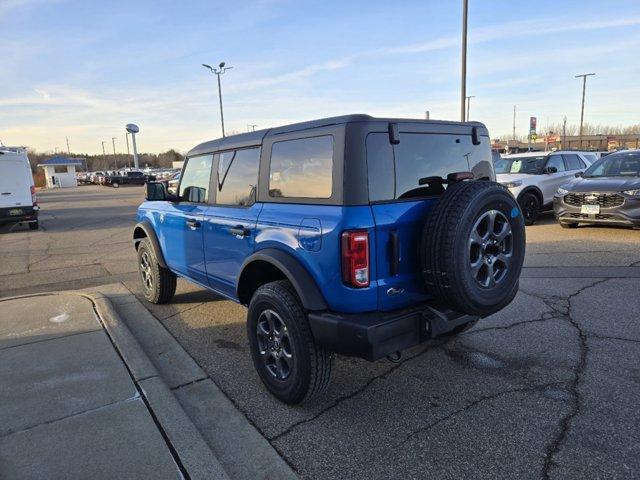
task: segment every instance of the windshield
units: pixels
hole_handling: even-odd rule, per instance
[[[621,152],[603,157],[588,168],[585,172],[583,176],[588,178],[599,177],[624,176],[640,176],[640,151],[632,152]]]
[[[495,161],[494,166],[496,174],[520,173],[523,174],[539,174],[544,166],[546,155],[536,156],[507,157]]]

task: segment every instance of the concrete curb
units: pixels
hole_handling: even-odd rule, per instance
[[[298,479],[297,475],[272,446],[210,378],[158,319],[122,284],[111,284],[97,287],[98,294],[110,298],[112,306],[116,310],[162,378],[231,478],[239,480]]]
[[[2,298],[0,302],[32,297],[67,294],[78,295],[91,301],[98,319],[103,326],[114,347],[122,359],[160,431],[172,452],[191,479],[211,479],[228,480],[229,478],[221,464],[171,391],[163,381],[158,371],[143,350],[132,333],[120,317],[107,297],[101,293],[88,291],[63,291],[22,295]]]

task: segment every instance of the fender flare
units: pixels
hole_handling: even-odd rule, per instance
[[[145,219],[135,225],[133,232],[133,242],[137,251],[138,245],[143,238],[148,238],[150,242],[154,255],[159,265],[164,268],[168,268],[166,263],[156,234],[152,224],[148,219]],[[141,228],[145,235],[137,235]]]
[[[328,307],[324,298],[314,279],[298,260],[291,255],[283,251],[273,248],[265,248],[254,253],[246,259],[241,266],[236,285],[236,294],[239,299],[241,295],[240,288],[246,268],[256,261],[263,261],[269,263],[279,269],[286,277],[293,286],[297,293],[305,309],[312,311],[328,310]]]

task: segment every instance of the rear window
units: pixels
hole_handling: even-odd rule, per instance
[[[331,135],[283,141],[274,143],[272,147],[269,180],[269,196],[274,197],[310,198],[323,199],[330,198],[332,194],[333,148],[333,139]]]
[[[420,179],[434,176],[445,178],[450,173],[468,171],[473,171],[473,167],[482,161],[491,162],[492,158],[488,137],[481,137],[481,145],[472,145],[471,135],[408,133],[400,133],[400,144],[390,146],[387,133],[370,133],[366,143],[370,201],[383,201],[387,200],[431,196],[441,193],[442,189],[439,185],[420,185]]]

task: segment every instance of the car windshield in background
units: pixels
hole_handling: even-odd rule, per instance
[[[502,158],[494,162],[494,167],[496,174],[520,173],[523,174],[539,174],[541,171],[547,155],[542,155],[540,156],[514,157]]]
[[[603,157],[586,170],[583,176],[588,178],[599,177],[626,176],[640,176],[640,151],[632,152],[621,152]]]

